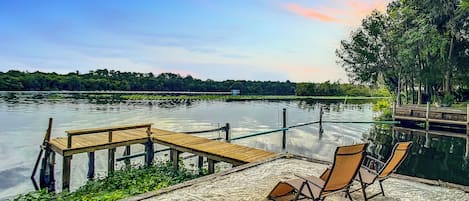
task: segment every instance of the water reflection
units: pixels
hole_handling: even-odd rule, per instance
[[[422,129],[416,128],[395,127],[387,125],[380,125],[371,129],[368,138],[372,143],[369,147],[369,152],[376,157],[382,160],[386,160],[389,156],[395,143],[402,141],[413,141],[414,144],[410,153],[397,172],[406,175],[461,184],[464,185],[469,185],[469,176],[468,155],[467,148],[468,144],[464,133],[432,130],[426,131]]]

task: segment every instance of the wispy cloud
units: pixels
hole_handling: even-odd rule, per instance
[[[297,4],[292,3],[290,4],[285,5],[286,9],[287,9],[291,12],[295,13],[304,17],[313,19],[326,22],[336,22],[339,20],[331,16],[327,15],[315,10],[316,9],[312,9],[304,7],[303,7]]]
[[[335,0],[329,1],[327,5],[318,5],[310,7],[292,3],[283,5],[285,9],[291,12],[306,18],[315,20],[323,22],[334,23],[338,23],[353,26],[357,25],[365,16],[370,14],[374,10],[385,11],[386,7],[390,0]]]

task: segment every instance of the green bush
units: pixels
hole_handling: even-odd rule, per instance
[[[73,192],[63,192],[56,194],[46,192],[45,190],[35,191],[25,194],[17,196],[14,200],[20,201],[39,200],[85,200],[89,201],[93,200],[117,200],[134,195],[156,190],[179,183],[198,177],[193,174],[189,170],[185,169],[182,163],[178,171],[174,170],[170,162],[160,162],[150,167],[138,166],[138,167],[121,170],[116,171],[108,177],[98,179],[93,181],[89,181],[83,186]]]

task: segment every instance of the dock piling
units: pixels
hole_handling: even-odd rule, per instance
[[[114,172],[115,168],[115,155],[116,149],[114,148],[110,148],[112,149],[108,149],[108,175],[113,172]]]
[[[62,172],[62,191],[69,191],[70,187],[70,183],[71,165],[72,156],[65,156],[63,157]]]
[[[322,135],[324,131],[323,128],[323,124],[322,126],[323,122],[323,114],[324,114],[322,105],[320,105],[320,109],[319,116],[320,114],[319,119],[319,134]]]
[[[430,111],[430,102],[427,102],[426,110],[425,119],[425,124],[426,122],[425,127],[428,132],[430,125],[429,121]]]
[[[179,158],[180,152],[178,150],[172,149],[170,151],[171,161],[174,169],[177,170],[178,170],[179,162]]]
[[[209,174],[213,174],[215,171],[215,166],[214,168],[215,164],[215,161],[211,159],[207,159],[208,163],[208,172]]]
[[[203,175],[203,158],[204,160],[203,156],[198,156],[198,171],[199,175]]]
[[[468,136],[469,139],[469,103],[465,106],[467,106],[466,118],[467,122],[466,127],[466,133]]]
[[[128,145],[126,146],[125,147],[124,156],[128,156],[131,155],[131,147],[132,146]],[[130,168],[131,162],[130,164],[130,159],[125,159],[124,161],[126,168]]]
[[[286,148],[286,126],[287,128],[286,123],[286,108],[283,108],[283,113],[282,118],[283,116],[282,121],[283,121],[282,128],[285,129],[281,132],[283,133],[282,138],[282,150],[285,150]]]
[[[88,171],[87,176],[88,180],[92,180],[94,178],[95,174],[95,152],[88,152],[88,156],[89,160],[88,165]]]
[[[225,141],[229,143],[231,142],[230,128],[230,124],[228,123],[226,123],[225,128]]]

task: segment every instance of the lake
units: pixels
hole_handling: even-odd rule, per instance
[[[0,164],[0,199],[35,190],[29,178],[44,135],[49,117],[54,117],[52,137],[65,136],[65,130],[111,126],[116,125],[152,122],[153,127],[175,131],[194,131],[215,128],[230,122],[232,137],[268,130],[280,128],[282,124],[282,109],[287,108],[287,126],[319,120],[319,107],[324,106],[324,120],[341,121],[372,121],[378,114],[372,111],[373,102],[345,103],[341,101],[326,102],[306,101],[238,101],[233,102],[217,101],[128,101],[108,103],[98,103],[85,99],[40,99],[29,96],[2,93],[0,101],[0,156],[3,160]],[[414,141],[412,153],[399,169],[399,173],[425,178],[442,180],[460,184],[469,185],[469,172],[468,161],[465,157],[466,143],[465,138],[453,137],[429,136],[394,131],[392,126],[386,125],[331,123],[324,123],[324,134],[319,135],[318,124],[287,130],[287,152],[308,157],[330,161],[337,146],[365,142],[370,142],[369,152],[383,160],[388,157],[395,142],[409,140]],[[282,152],[281,144],[282,136],[281,132],[244,139],[231,142],[239,144],[271,151]],[[75,155],[72,161],[72,176],[71,180],[72,190],[86,183],[87,161],[86,154]],[[96,156],[96,171],[98,175],[105,175],[107,170],[107,151],[97,151]],[[57,182],[56,187],[60,186],[60,171],[61,157],[58,155],[56,168]],[[217,132],[199,135],[214,138],[225,134]],[[132,153],[143,152],[143,146],[133,145]],[[168,158],[167,153],[160,153],[158,159]],[[117,156],[122,155],[123,149],[117,149]],[[192,161],[187,161],[188,167],[193,167]],[[133,163],[139,163],[141,159],[133,159]],[[117,166],[122,166],[121,162],[117,162]]]

